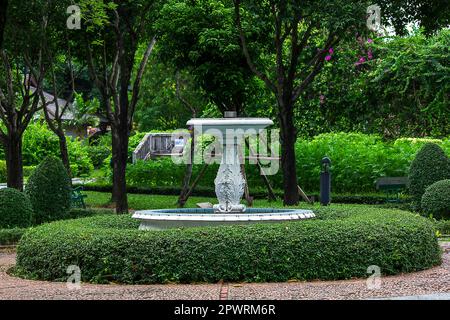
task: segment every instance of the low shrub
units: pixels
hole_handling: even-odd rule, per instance
[[[349,194],[348,193],[338,194],[332,193],[332,203],[359,204],[386,204],[386,195],[381,193],[371,193]],[[139,186],[127,186],[127,194],[170,195],[178,196],[181,190],[180,186],[157,186],[153,187]],[[93,183],[79,184],[79,186],[83,186],[83,191],[106,192],[112,192],[112,184],[105,183],[91,182]],[[216,197],[214,186],[198,186],[192,191],[191,196],[206,197]],[[268,199],[268,193],[267,189],[261,186],[254,187],[250,186],[250,195],[255,199]],[[409,208],[410,197],[407,195],[400,195],[400,205],[402,209]],[[316,202],[320,202],[320,197],[319,193],[309,193],[307,197],[314,198]],[[273,191],[277,198],[281,199],[283,195],[283,191],[278,189]]]
[[[161,231],[141,231],[137,229],[139,222],[126,215],[104,215],[80,219],[50,223],[32,229],[23,236],[18,246],[16,274],[27,278],[65,281],[67,277],[66,270],[68,265],[78,265],[81,269],[82,281],[101,283],[111,282],[130,283],[204,282],[231,281],[235,282],[246,281],[256,282],[321,279],[325,280],[367,277],[367,268],[371,265],[379,265],[382,273],[388,275],[425,269],[441,263],[441,252],[435,233],[434,225],[430,220],[404,211],[356,206],[332,206],[316,209],[317,219],[286,223],[176,229]]]
[[[0,228],[29,227],[31,224],[33,212],[31,204],[29,198],[23,193],[15,189],[9,188],[0,189]]]
[[[71,203],[71,181],[61,160],[55,157],[49,156],[39,165],[29,178],[25,190],[26,194],[30,197],[31,202],[34,212],[34,217],[33,222],[36,224],[67,218]]]
[[[16,227],[12,228],[0,229],[0,245],[12,245],[17,244],[22,236],[29,228],[20,228]],[[72,219],[95,216],[95,215],[112,214],[115,212],[110,209],[71,209],[67,218]]]
[[[28,177],[31,176],[31,175],[36,168],[36,166],[23,166],[23,175],[24,177]]]
[[[435,226],[438,231],[443,235],[450,235],[450,220],[436,220],[435,222]]]
[[[25,228],[9,228],[7,229],[0,229],[0,245],[12,245],[17,244],[20,239],[24,233],[29,229]]]
[[[442,148],[438,145],[433,143],[426,143],[420,150],[411,164],[409,176],[409,192],[413,198],[413,202],[419,207],[424,193],[427,187],[440,180],[450,178],[450,164],[449,159]]]
[[[439,218],[450,219],[450,179],[446,179],[434,183],[426,188],[425,192],[422,197],[421,203],[421,207],[423,212],[428,215],[430,214],[434,217]]]

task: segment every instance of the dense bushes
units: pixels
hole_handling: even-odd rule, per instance
[[[450,179],[449,179],[436,182],[426,188],[425,192],[422,197],[421,204],[421,209],[427,214],[431,214],[437,218],[443,218],[450,219]]]
[[[66,218],[70,209],[71,197],[71,181],[60,159],[49,156],[37,167],[30,177],[26,186],[25,191],[30,198],[34,212],[34,223],[39,224],[45,222]]]
[[[297,172],[299,179],[299,184],[309,193],[318,191],[319,187],[320,161],[325,156],[331,157],[332,189],[333,193],[356,192],[375,192],[375,180],[382,176],[407,176],[411,162],[419,148],[430,141],[439,142],[446,152],[450,155],[450,139],[443,140],[419,139],[398,139],[392,143],[383,141],[379,136],[354,133],[330,133],[320,135],[311,140],[297,140],[296,147]],[[184,174],[185,166],[173,164],[170,158],[161,158],[157,160],[142,162],[135,165],[129,165],[127,169],[127,181],[129,186],[138,187],[181,186]],[[265,186],[259,174],[257,166],[246,164],[246,172],[250,188],[265,189]],[[218,165],[214,164],[208,167],[198,186],[207,187],[213,187]],[[277,175],[269,176],[274,189],[282,189],[282,176],[280,171]],[[198,163],[193,169],[193,177],[197,176],[203,165]]]
[[[67,279],[66,268],[70,265],[79,265],[83,281],[98,282],[147,283],[241,281],[286,281],[290,279],[308,280],[315,279],[346,279],[354,277],[367,277],[367,268],[371,265],[378,265],[384,275],[425,269],[440,263],[440,251],[432,221],[403,211],[355,206],[333,206],[316,210],[317,219],[297,222],[240,226],[195,228],[158,231],[137,231],[138,222],[125,215],[102,216],[66,221],[60,221],[34,228],[25,234],[20,241],[17,254],[17,274],[31,278],[47,280],[63,280]]]
[[[4,228],[27,227],[31,225],[33,210],[30,201],[26,195],[19,191],[15,189],[9,188],[0,189],[0,229]]]
[[[29,229],[25,228],[8,228],[6,229],[0,229],[0,245],[12,245],[17,244],[20,239],[24,233]]]
[[[31,123],[24,132],[23,141],[23,162],[24,166],[35,166],[48,156],[52,155],[53,156],[60,157],[59,143],[58,138],[53,132],[48,129],[46,125],[38,122],[34,123]],[[88,148],[86,144],[78,139],[67,137],[67,145],[72,168],[72,174],[77,175],[90,173],[93,169],[93,165],[88,152]],[[4,159],[4,153],[0,144],[0,159]]]
[[[367,133],[377,133],[391,139],[403,136],[427,136],[444,137],[450,135],[450,127],[448,123],[448,112],[450,88],[448,62],[450,42],[450,30],[446,28],[430,36],[426,36],[418,29],[408,36],[389,37],[388,41],[383,37],[369,40],[358,37],[358,41],[340,42],[339,49],[335,50],[330,61],[326,62],[310,88],[298,101],[299,110],[295,118],[300,134],[316,135],[321,132],[338,131],[361,131]],[[357,62],[362,58],[364,63]]]
[[[445,153],[437,144],[427,143],[420,150],[411,164],[409,175],[409,179],[410,183],[409,190],[414,202],[419,206],[426,188],[435,182],[444,179],[450,178],[450,164],[448,156]]]

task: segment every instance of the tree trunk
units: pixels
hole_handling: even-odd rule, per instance
[[[6,23],[6,17],[8,4],[8,0],[0,0],[0,48],[2,48],[4,36],[4,32]]]
[[[299,201],[299,195],[297,189],[298,184],[297,180],[295,152],[296,132],[293,120],[293,106],[284,104],[279,107],[280,112],[279,116],[280,120],[280,128],[282,156],[281,156],[283,175],[284,205],[297,205]]]
[[[189,189],[191,178],[192,176],[193,166],[195,147],[194,134],[194,130],[192,129],[190,133],[190,140],[191,138],[190,149],[189,161],[187,164],[183,181],[182,189],[180,195],[178,199],[178,207],[180,208],[184,207],[185,204],[187,199],[186,198],[187,193]]]
[[[124,125],[112,126],[112,152],[113,174],[113,190],[112,199],[114,200],[116,207],[116,213],[120,214],[124,213],[128,213],[128,206],[126,186],[126,169],[128,154],[128,129],[126,124]]]
[[[65,167],[70,178],[72,178],[72,174],[71,172],[69,156],[68,152],[66,136],[65,136],[64,132],[59,131],[57,134],[59,141],[61,159]]]
[[[15,135],[9,135],[5,148],[5,152],[7,169],[7,185],[9,188],[13,188],[23,191],[23,171],[22,148],[22,137]]]

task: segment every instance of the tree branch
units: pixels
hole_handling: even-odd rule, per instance
[[[185,99],[182,96],[180,90],[180,78],[179,73],[177,70],[176,79],[176,95],[179,100],[191,111],[193,117],[195,118],[197,113],[195,108]]]
[[[146,67],[150,56],[154,48],[156,41],[156,36],[155,34],[150,42],[147,47],[143,57],[141,61],[133,86],[132,96],[130,106],[130,111],[128,115],[128,122],[130,126],[132,121],[136,105],[138,100],[141,81]]]
[[[240,0],[234,0],[235,8],[236,23],[238,28],[240,40],[241,40],[242,49],[248,65],[252,72],[266,84],[270,90],[271,90],[275,93],[277,92],[277,88],[275,84],[263,73],[258,70],[252,61],[249,53],[244,33],[242,27],[241,23],[240,8]]]
[[[325,48],[319,51],[313,58],[305,69],[309,68],[311,65],[315,65],[312,70],[306,77],[297,87],[294,92],[290,101],[295,102],[308,85],[311,83],[320,71],[324,63],[324,59],[326,55],[331,47],[339,42],[339,38],[335,38],[335,34],[331,33],[325,45]]]

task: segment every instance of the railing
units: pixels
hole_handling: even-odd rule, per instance
[[[139,160],[146,160],[149,153],[150,153],[151,149],[151,134],[147,133],[133,152],[132,159],[133,164],[134,164]]]
[[[133,152],[132,160],[133,164],[140,160],[147,160],[151,158],[163,156],[170,156],[177,155],[182,156],[183,146],[175,146],[176,142],[173,138],[172,134],[164,133],[147,133],[142,140]]]

